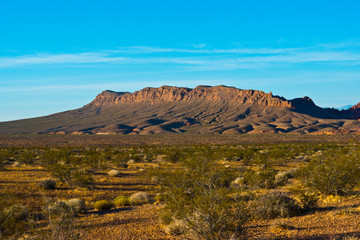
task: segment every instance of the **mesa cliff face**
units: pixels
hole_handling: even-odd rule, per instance
[[[287,101],[286,99],[274,96],[270,93],[266,93],[258,90],[241,90],[233,87],[217,86],[213,87],[203,86],[199,86],[193,89],[167,86],[163,86],[159,88],[145,88],[139,91],[133,93],[123,92],[104,91],[97,96],[90,104],[94,106],[101,106],[109,104],[113,104],[137,102],[148,102],[152,104],[162,102],[184,102],[200,100],[205,101],[242,104],[249,103],[264,106],[287,107],[292,108],[291,102]]]
[[[199,86],[193,89],[181,87],[162,86],[158,88],[145,88],[133,93],[125,92],[103,91],[90,103],[81,108],[48,116],[30,119],[0,123],[0,134],[17,133],[32,133],[41,134],[45,133],[60,134],[128,134],[137,135],[171,133],[216,134],[230,134],[247,133],[251,134],[264,133],[341,134],[360,134],[360,107],[360,103],[347,110],[340,111],[335,109],[327,109],[319,107],[308,97],[298,98],[290,100],[257,90],[243,90],[232,87],[220,86]]]

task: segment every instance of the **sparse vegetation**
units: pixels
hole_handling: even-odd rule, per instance
[[[298,237],[314,236],[320,231],[324,234],[336,232],[342,238],[352,232],[360,231],[358,222],[359,160],[360,148],[358,142],[338,143],[296,143],[232,145],[126,146],[102,147],[28,147],[0,148],[0,158],[3,164],[0,173],[0,193],[6,201],[0,204],[1,214],[11,215],[14,223],[0,226],[2,236],[12,240],[22,235],[37,239],[83,239],[83,228],[94,239],[110,239],[110,229],[117,231],[122,236],[154,239],[158,236],[163,239],[167,237],[164,231],[160,231],[158,216],[165,230],[175,238],[212,239],[224,239],[240,237],[244,234],[259,236],[269,240],[285,234],[294,234]],[[107,200],[107,205],[115,206],[119,209],[97,212],[93,205],[102,199],[114,199],[113,203]],[[130,205],[129,196],[139,192],[147,192],[147,197],[138,202],[132,201],[138,207],[124,207]],[[18,192],[16,200],[4,194],[9,190]],[[109,169],[117,169],[119,177],[108,176]],[[44,194],[54,199],[44,203],[43,198],[48,199]],[[270,235],[266,235],[261,226],[265,226]],[[15,162],[22,163],[21,167],[14,167]],[[15,223],[16,231],[10,230]],[[133,162],[127,167],[128,160]],[[297,231],[291,231],[294,225]],[[303,210],[308,212],[299,215]],[[310,229],[306,226],[316,226]]]

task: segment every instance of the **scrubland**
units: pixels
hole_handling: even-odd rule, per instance
[[[191,142],[160,144],[154,143],[121,145],[109,144],[73,144],[57,146],[51,142],[47,144],[2,143],[0,150],[0,231],[2,239],[358,239],[360,235],[360,139],[348,136],[338,137],[303,137],[289,137],[290,141],[279,141],[281,136],[275,136],[273,142],[268,142],[269,136],[264,135],[265,142],[252,136],[248,142],[232,144],[214,141],[210,144],[212,138],[204,138],[203,144]],[[143,142],[150,140],[145,136]],[[226,137],[236,139],[241,137]]]

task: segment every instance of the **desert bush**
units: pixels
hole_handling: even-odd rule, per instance
[[[0,170],[4,169],[5,167],[8,163],[9,155],[7,151],[1,151],[0,154]]]
[[[94,207],[95,209],[100,211],[105,210],[110,210],[113,206],[114,205],[110,202],[106,200],[100,200],[96,202],[95,201]]]
[[[168,161],[172,163],[175,163],[180,161],[183,160],[184,156],[184,154],[181,150],[177,149],[172,149],[166,153],[166,158],[165,156],[166,161]]]
[[[315,190],[327,195],[347,195],[360,181],[360,160],[357,152],[354,151],[348,154],[343,154],[335,152],[329,152],[320,156],[312,161],[305,167],[301,168],[298,172],[300,178],[305,185]]]
[[[243,175],[243,184],[249,188],[255,189],[259,189],[263,188],[268,189],[274,188],[276,187],[275,178],[276,180],[277,171],[273,169],[269,168],[264,168],[266,169],[259,169],[258,171],[250,170],[246,171]]]
[[[145,192],[139,192],[132,194],[129,198],[129,200],[132,206],[133,205],[140,205],[145,204],[150,202],[150,198],[148,194]]]
[[[173,220],[167,224],[166,224],[164,229],[166,233],[170,234],[171,235],[176,235],[174,236],[185,234],[188,230],[188,228],[185,222],[181,220],[176,219],[174,220]]]
[[[89,151],[91,152],[87,152],[84,158],[80,159],[81,161],[78,165],[84,165],[92,172],[93,172],[99,169],[104,170],[106,169],[109,161],[107,158],[109,158],[105,155],[106,153],[105,151],[102,155],[101,152],[99,152]]]
[[[77,213],[74,208],[73,208],[65,201],[48,201],[48,205],[45,209],[45,212],[48,217],[49,231],[44,233],[42,237],[45,239],[58,240],[75,239],[80,239],[80,235],[77,228],[76,223],[77,223],[76,218]]]
[[[52,172],[51,173],[52,176],[58,179],[62,182],[66,183],[71,186],[83,187],[88,188],[92,188],[94,183],[94,180],[91,174],[87,169],[81,168],[71,165],[62,165],[57,163],[49,166],[48,165],[48,169]]]
[[[23,164],[31,165],[34,164],[35,159],[37,155],[36,154],[35,152],[30,150],[27,150],[21,153],[19,158],[18,161],[19,162]]]
[[[296,215],[300,212],[300,208],[296,201],[285,193],[277,191],[273,191],[260,197],[254,204],[254,209],[253,211],[256,218],[268,219],[272,219],[280,217],[291,217]]]
[[[10,205],[0,210],[0,238],[3,237],[15,235],[19,235],[24,232],[30,228],[33,222],[30,220],[30,216],[26,207],[21,205]]]
[[[80,212],[85,212],[86,210],[86,205],[84,200],[78,198],[75,198],[68,200],[66,203],[71,209],[75,214],[82,213]]]
[[[113,169],[107,172],[109,173],[106,173],[110,176],[116,177],[121,175],[121,172],[119,170]]]
[[[15,239],[18,235],[19,236],[26,231],[30,229],[34,226],[34,221],[30,218],[30,214],[25,206],[17,204],[16,198],[15,194],[8,192],[0,194],[0,239],[7,238],[5,237],[11,236]]]
[[[55,189],[56,185],[56,182],[55,181],[50,179],[45,179],[47,180],[43,180],[37,183],[37,186],[43,189],[47,190],[51,190]]]
[[[185,160],[181,162],[182,167],[171,171],[167,169],[159,170],[156,174],[156,181],[160,186],[162,195],[164,199],[165,207],[161,215],[162,221],[166,226],[166,229],[174,234],[179,234],[183,233],[196,239],[225,239],[238,237],[242,232],[242,226],[247,219],[248,215],[242,203],[234,201],[229,196],[232,190],[229,186],[234,176],[229,169],[224,169],[211,160],[199,157]]]
[[[69,150],[65,149],[52,149],[44,152],[40,157],[40,164],[44,167],[48,167],[51,165],[58,163],[62,163],[67,164],[71,162],[71,158],[72,154]]]
[[[72,173],[70,181],[70,185],[87,188],[93,188],[95,181],[90,172],[86,169],[77,169],[72,172]]]
[[[276,186],[280,186],[284,185],[288,183],[290,178],[292,178],[292,172],[290,171],[281,171],[283,172],[278,172],[275,176],[274,183]]]
[[[304,188],[303,186],[295,186],[290,189],[290,190],[296,197],[299,201],[300,204],[303,211],[306,211],[314,208],[317,206],[318,202],[320,199],[320,194],[317,192],[315,192],[308,188]]]
[[[130,202],[129,198],[128,198],[124,196],[119,196],[115,198],[114,201],[115,206],[118,207],[130,206],[131,205]]]
[[[320,198],[319,195],[313,192],[311,192],[303,191],[298,194],[298,196],[301,206],[303,210],[307,210],[312,209],[316,207]]]

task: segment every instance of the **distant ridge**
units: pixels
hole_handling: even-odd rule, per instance
[[[290,100],[257,90],[245,90],[221,85],[219,86],[198,86],[194,89],[182,87],[164,86],[157,88],[148,87],[133,93],[126,92],[102,91],[93,101],[81,108],[44,117],[0,123],[0,134],[15,133],[29,133],[42,134],[46,133],[59,134],[137,134],[183,133],[229,134],[246,133],[300,133],[323,134],[360,134],[360,103],[347,110],[341,110],[318,107],[309,97],[298,98]]]

